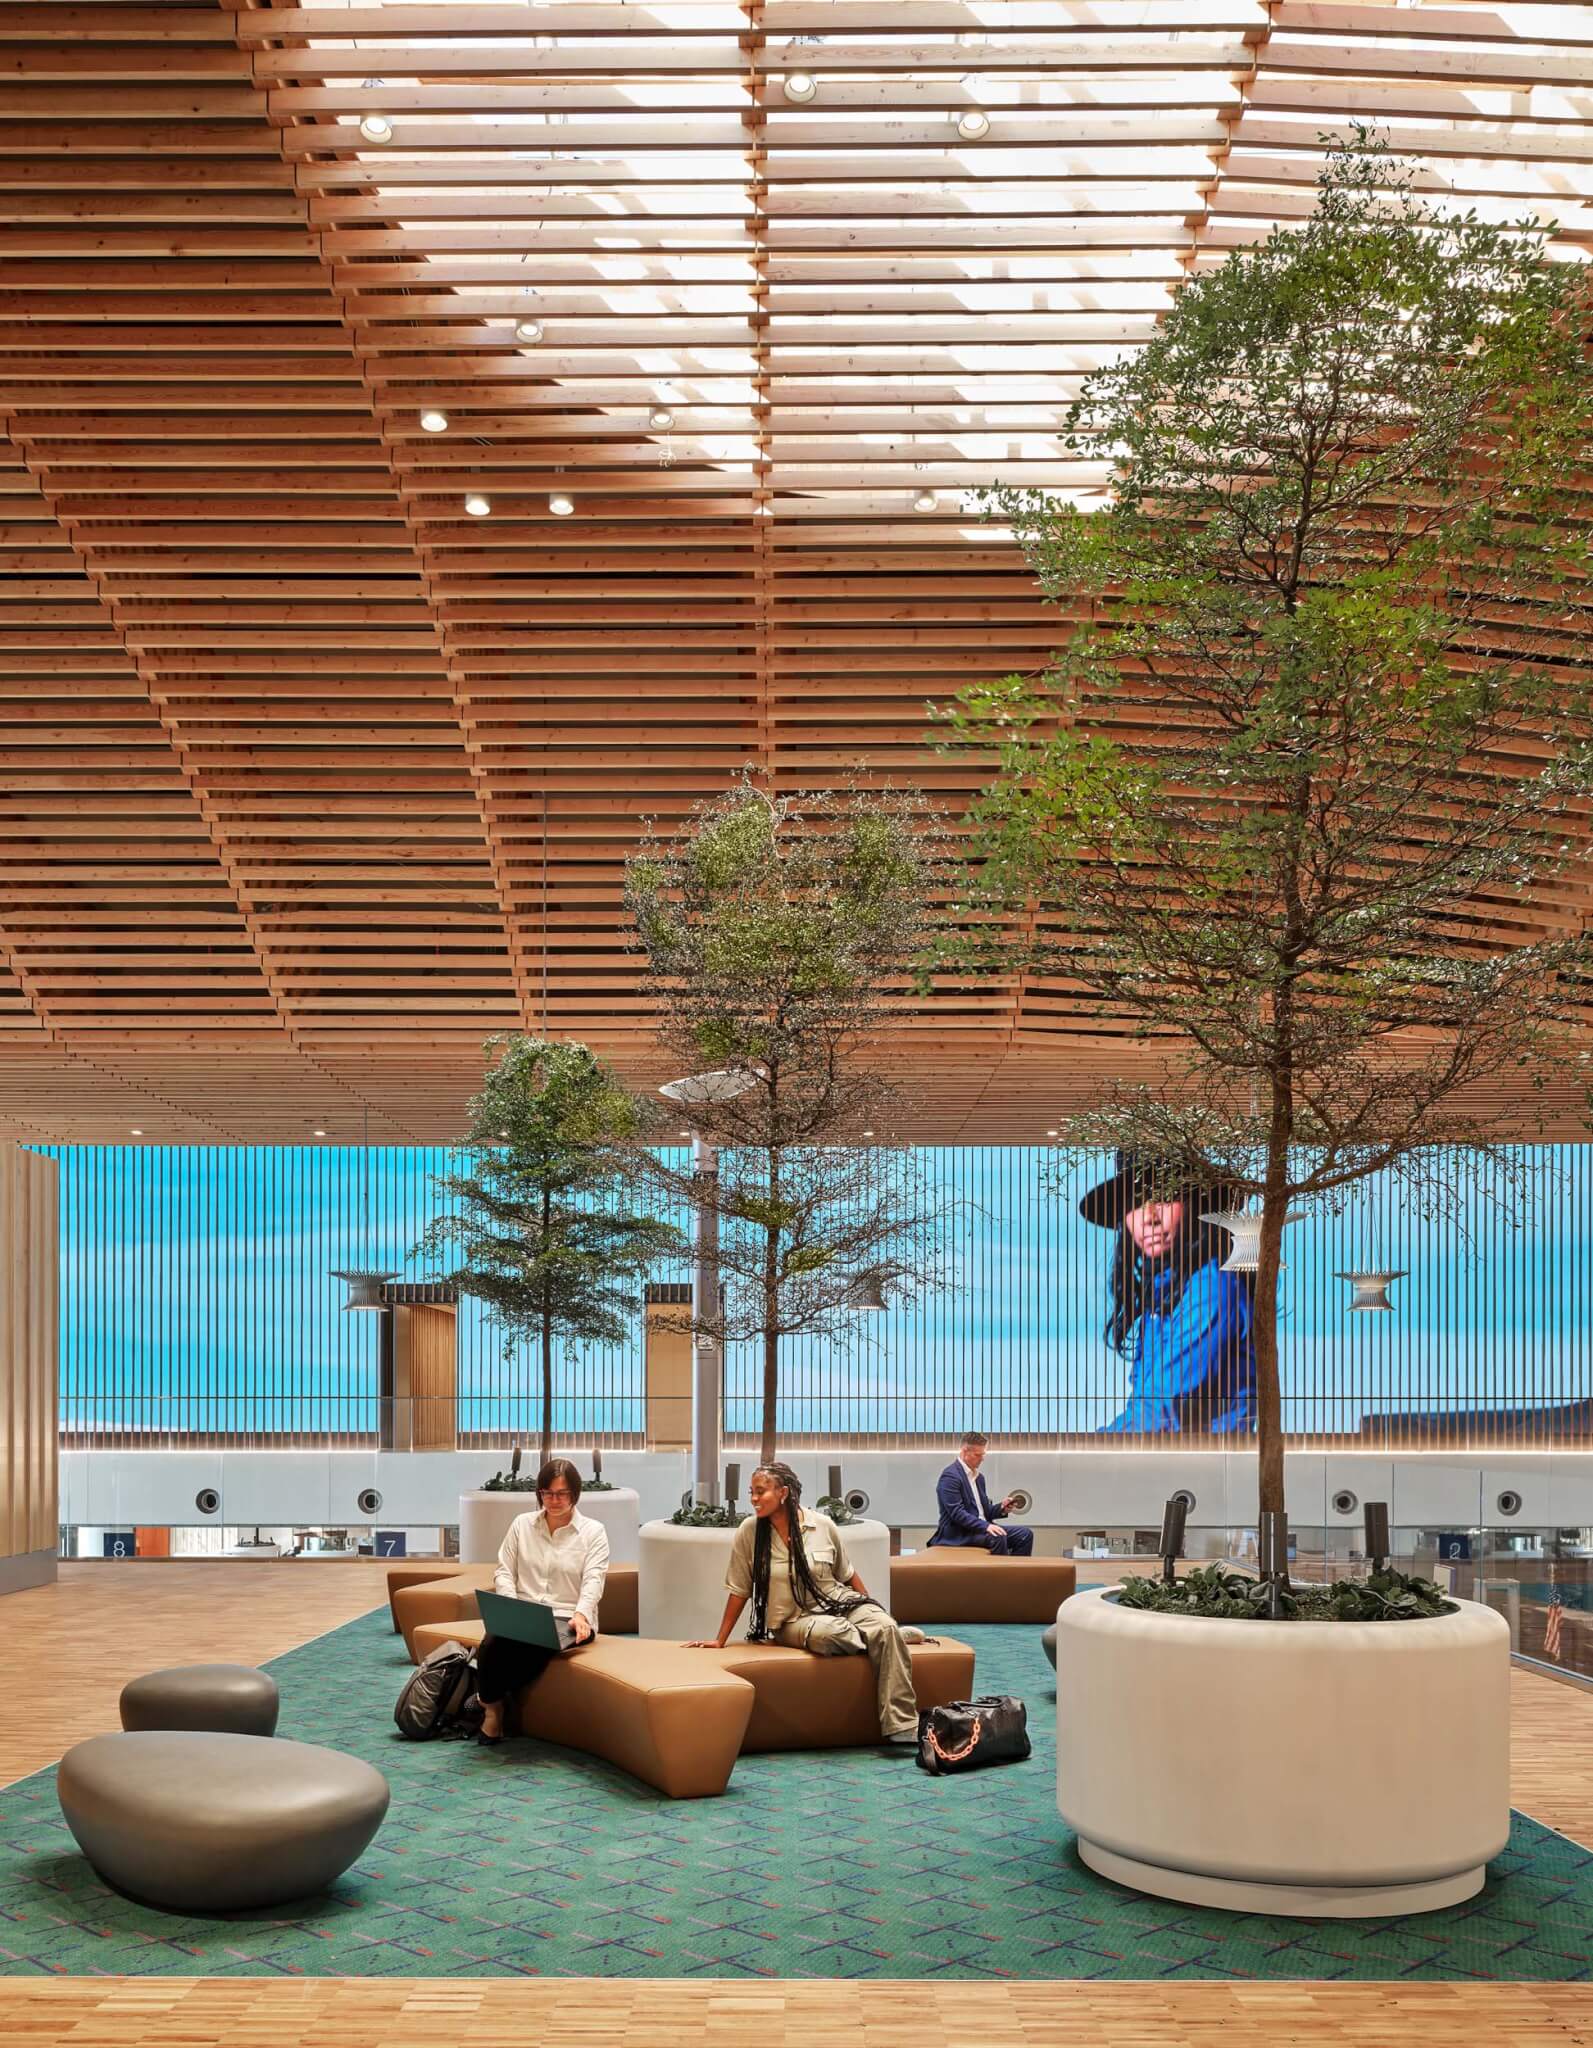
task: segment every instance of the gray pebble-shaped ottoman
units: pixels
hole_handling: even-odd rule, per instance
[[[138,1731],[95,1737],[68,1750],[58,1768],[58,1795],[64,1817],[89,1862],[110,1884],[140,1900],[171,1910],[208,1913],[276,1905],[321,1891],[363,1852],[385,1816],[391,1795],[386,1779],[371,1765],[337,1751],[288,1741],[217,1732]]]
[[[119,1696],[122,1726],[125,1731],[205,1731],[269,1737],[276,1729],[280,1700],[277,1684],[267,1672],[235,1664],[205,1664],[158,1670],[130,1681]]]

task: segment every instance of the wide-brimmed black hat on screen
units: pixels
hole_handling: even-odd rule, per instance
[[[1171,1163],[1121,1148],[1114,1152],[1114,1173],[1087,1190],[1079,1202],[1079,1213],[1086,1222],[1108,1228],[1120,1227],[1129,1211],[1150,1200],[1195,1196],[1214,1210],[1241,1206],[1244,1198],[1234,1186],[1222,1183],[1203,1183],[1178,1173]]]

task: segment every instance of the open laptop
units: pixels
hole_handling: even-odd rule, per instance
[[[577,1639],[569,1623],[543,1603],[510,1597],[484,1590],[477,1595],[480,1616],[490,1635],[514,1640],[560,1653],[577,1646]]]

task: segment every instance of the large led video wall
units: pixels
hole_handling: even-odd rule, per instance
[[[950,1218],[944,1286],[917,1305],[860,1313],[846,1342],[786,1341],[781,1422],[788,1440],[919,1442],[975,1425],[996,1434],[1121,1445],[1244,1440],[1254,1421],[1250,1282],[1198,1196],[1179,1213],[1138,1218],[1104,1162],[1064,1171],[1053,1154],[1022,1148],[925,1148],[915,1160]],[[376,1263],[418,1280],[428,1274],[409,1254],[434,1209],[430,1181],[446,1155],[414,1148],[62,1148],[62,1429],[69,1443],[376,1442],[379,1425],[378,1317],[345,1312],[337,1269]],[[1399,1445],[1569,1445],[1593,1441],[1588,1283],[1593,1276],[1593,1152],[1544,1146],[1525,1153],[1526,1175],[1476,1190],[1460,1212],[1433,1223],[1409,1217],[1392,1185],[1370,1182],[1339,1217],[1307,1216],[1287,1230],[1281,1337],[1285,1424],[1297,1438]],[[534,1432],[539,1410],[532,1361],[509,1357],[475,1302],[460,1304],[457,1424],[461,1442],[497,1443]],[[561,1356],[556,1431],[567,1441],[640,1442],[645,1424],[641,1326],[624,1344]],[[726,1358],[726,1430],[733,1438],[756,1432],[762,1360],[740,1347]],[[1340,1276],[1393,1274],[1384,1287]]]

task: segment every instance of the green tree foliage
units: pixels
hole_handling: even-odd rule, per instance
[[[859,1335],[857,1276],[872,1277],[888,1301],[935,1284],[944,1274],[941,1216],[911,1153],[884,1141],[901,1097],[868,1053],[927,938],[937,839],[920,798],[859,788],[814,794],[799,805],[746,781],[699,807],[678,839],[648,841],[628,866],[626,892],[661,1040],[686,1074],[727,1071],[742,1078],[744,1093],[692,1108],[693,1126],[721,1152],[715,1177],[679,1171],[655,1154],[648,1168],[670,1193],[709,1213],[718,1235],[725,1302],[697,1305],[696,1329],[720,1341],[757,1341],[763,1354],[762,1456],[774,1455],[780,1341],[803,1332],[850,1343]]]
[[[555,1349],[560,1344],[613,1343],[622,1337],[641,1304],[641,1284],[654,1264],[684,1251],[681,1234],[664,1219],[630,1211],[629,1147],[640,1127],[636,1104],[600,1061],[584,1046],[509,1035],[488,1042],[497,1059],[469,1108],[468,1165],[432,1177],[433,1188],[447,1206],[429,1227],[415,1253],[453,1263],[447,1273],[461,1291],[485,1301],[502,1332],[507,1359],[529,1342],[541,1363],[541,1460],[551,1456]]]
[[[1087,380],[1070,420],[1073,450],[1110,468],[1110,499],[1097,511],[1005,490],[994,495],[1071,632],[1048,674],[967,689],[950,709],[948,744],[994,764],[977,816],[978,905],[995,915],[972,963],[1056,975],[1092,998],[1103,1027],[1162,1038],[1180,1058],[1183,1080],[1160,1091],[1114,1090],[1068,1134],[1081,1145],[1124,1145],[1165,1166],[1169,1183],[1233,1182],[1262,1204],[1255,1326],[1263,1509],[1283,1507],[1276,1311],[1281,1231],[1291,1201],[1333,1201],[1365,1175],[1393,1170],[1418,1210],[1446,1201],[1455,1146],[1480,1161],[1501,1135],[1486,1102],[1521,1096],[1561,1060],[1593,957],[1568,883],[1586,879],[1590,763],[1586,479],[1593,424],[1584,273],[1551,257],[1540,234],[1433,210],[1402,167],[1365,135],[1329,157],[1313,215],[1186,282],[1147,348]],[[1039,903],[1052,938],[1028,945],[1011,913]]]

